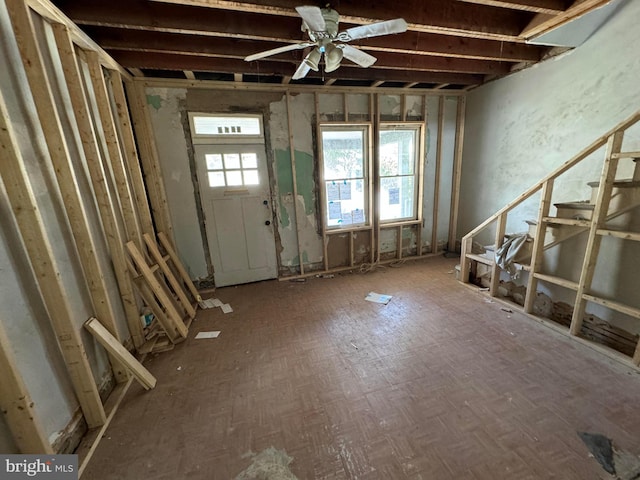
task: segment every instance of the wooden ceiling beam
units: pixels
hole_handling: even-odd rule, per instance
[[[190,55],[164,54],[118,50],[114,50],[109,53],[124,67],[135,65],[140,68],[163,70],[191,70],[196,72],[241,73],[245,74],[290,77],[295,69],[290,63],[274,61],[248,62],[238,59],[206,57]],[[344,65],[337,70],[323,76],[331,78],[359,80],[430,83],[446,83],[462,85],[473,85],[482,83],[485,76],[478,74],[450,73],[393,69],[378,69],[372,68],[366,69]],[[322,77],[320,72],[310,72],[309,77]]]
[[[102,47],[107,50],[126,50],[153,53],[181,54],[241,59],[250,54],[266,49],[277,47],[280,44],[225,38],[192,37],[184,38],[176,34],[157,33],[150,35],[146,32],[129,31],[122,35],[97,36]],[[499,74],[509,73],[511,66],[511,62],[503,62],[420,55],[407,55],[384,52],[374,52],[378,60],[371,68],[394,68],[412,70],[441,71],[448,71],[464,73]],[[297,63],[301,61],[303,56],[302,51],[297,50],[270,57],[267,61],[283,61]]]
[[[379,69],[398,69],[412,71],[428,71],[496,75],[505,74],[511,72],[511,64],[507,62],[501,62],[478,60],[473,60],[423,56],[411,56],[382,52],[376,52],[377,62],[368,68]],[[155,45],[151,47],[140,47],[117,44],[105,44],[104,48],[109,52],[128,51],[160,55],[167,54],[181,56],[197,56],[219,58],[225,58],[243,60],[247,53],[246,45],[240,49],[240,45],[234,48],[207,48],[206,51],[185,49],[185,45],[180,45],[177,49],[175,44],[169,45]],[[300,50],[283,54],[254,62],[260,64],[266,62],[271,63],[282,62],[296,65],[304,59]],[[344,60],[343,65],[351,64],[348,60]],[[182,67],[178,70],[189,69]],[[227,52],[234,52],[232,55]]]
[[[336,7],[340,14],[341,22],[363,24],[401,17],[407,21],[410,30],[429,32],[436,32],[440,30],[452,30],[458,34],[484,38],[488,35],[508,36],[515,37],[519,33],[518,25],[524,26],[530,17],[528,12],[504,9],[500,11],[481,5],[466,4],[447,0],[431,0],[427,3],[422,0],[405,0],[400,3],[394,0],[380,0],[368,3],[358,2],[342,3]],[[162,3],[183,4],[220,9],[227,9],[273,15],[298,17],[295,7],[300,4],[300,0],[254,0],[250,1],[220,0],[154,0]]]
[[[612,0],[575,0],[570,7],[561,14],[557,15],[537,14],[522,31],[520,34],[521,37],[527,40],[538,37],[543,34],[575,19],[587,13],[592,10],[599,8],[609,3]]]
[[[557,15],[563,13],[566,9],[565,0],[459,0],[459,1],[481,5],[520,10],[536,13],[541,13],[551,15]]]
[[[501,42],[444,35],[407,32],[402,34],[374,38],[352,43],[367,51],[375,52],[380,51],[406,54],[440,56],[481,60],[496,60],[512,62],[538,62],[548,49],[544,47],[511,42]],[[215,45],[217,41],[221,46],[232,41],[254,40],[253,51],[248,51],[246,55],[280,46],[285,42],[281,39],[289,33],[284,31],[271,38],[260,37],[256,35],[255,29],[248,27],[235,38],[230,38],[227,34],[221,33],[213,40],[210,35],[218,28],[227,28],[224,24],[213,24],[207,36],[194,33],[186,36],[178,33],[155,31],[148,29],[141,30],[99,26],[88,26],[84,29],[89,35],[104,47],[120,48],[126,43],[132,46],[143,45],[154,45],[158,43],[173,43],[173,48],[183,48],[187,51],[201,50],[206,51],[209,45]],[[290,40],[286,43],[294,43],[300,40]]]

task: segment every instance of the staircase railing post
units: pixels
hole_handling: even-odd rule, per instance
[[[554,180],[552,177],[543,183],[541,197],[538,213],[536,229],[531,258],[531,266],[527,283],[527,288],[524,306],[525,312],[532,313],[537,290],[537,280],[536,275],[542,267],[543,259],[543,254],[546,232],[546,224],[544,220],[549,214]]]

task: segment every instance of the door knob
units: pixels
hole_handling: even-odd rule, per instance
[[[265,220],[265,225],[269,226],[271,223],[268,219],[266,222]]]

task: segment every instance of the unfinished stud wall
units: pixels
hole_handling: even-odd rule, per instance
[[[425,126],[423,218],[420,235],[422,253],[433,253],[432,242],[436,242],[440,252],[447,247],[451,210],[452,180],[459,97],[422,95],[376,94],[369,91],[344,93],[271,91],[251,92],[218,90],[204,82],[157,81],[148,82],[145,90],[147,107],[150,116],[173,224],[177,248],[192,278],[199,279],[210,277],[212,272],[199,198],[188,112],[213,113],[249,113],[263,115],[274,214],[279,276],[294,275],[301,272],[300,261],[305,273],[323,270],[325,266],[318,181],[316,126],[318,122],[373,122],[378,114],[381,121],[421,121],[426,110],[427,122]],[[349,264],[349,238],[328,237],[329,268]],[[358,232],[353,239],[354,263],[371,261],[371,232]],[[380,233],[381,260],[396,257],[398,229],[382,229]],[[402,231],[404,256],[417,253],[417,228],[406,228]],[[292,168],[292,154],[295,161],[296,182],[294,187]],[[437,227],[434,237],[434,217]]]
[[[640,14],[640,2],[625,2],[600,29],[582,45],[571,51],[526,70],[478,88],[468,94],[462,177],[459,238],[547,174],[640,108],[640,57],[635,53],[639,45],[634,23]],[[634,274],[640,267],[640,254],[638,242],[624,242],[614,239],[604,239],[593,288],[602,297],[615,298],[628,305],[638,307],[637,284]],[[593,154],[575,169],[559,178],[555,184],[552,202],[589,200],[590,190],[586,183],[598,180],[604,155],[604,148]],[[579,273],[584,240],[579,238],[548,252],[545,261],[553,275],[575,280]],[[539,196],[510,214],[506,232],[526,232],[525,220],[535,219]],[[640,331],[638,323],[591,304],[590,310],[603,318],[616,318],[621,325],[635,332]],[[623,151],[640,150],[640,128],[636,127],[625,135]],[[615,222],[627,230],[639,226],[637,208],[633,213]],[[566,301],[568,293],[557,286],[546,291],[557,301]],[[618,178],[631,176],[630,164],[621,163]],[[488,237],[485,244],[494,243]]]
[[[103,65],[117,70],[121,68],[48,3],[0,0],[0,143],[2,154],[0,169],[0,270],[3,276],[0,291],[0,357],[3,367],[0,401],[5,409],[0,422],[0,452],[72,452],[87,427],[102,426],[106,417],[103,404],[117,382],[127,381],[123,368],[112,368],[110,356],[82,326],[91,317],[97,316],[120,341],[129,345],[132,338],[129,325],[139,325],[139,302],[133,294],[125,297],[120,279],[128,278],[124,268],[114,268],[115,251],[122,252],[127,233],[139,237],[137,212],[124,213],[127,208],[122,193],[131,188],[130,178],[121,175],[123,158],[132,154],[120,148],[117,137],[124,137],[124,122],[115,134],[103,128],[118,121],[117,111],[128,116],[127,105],[108,100],[114,86]],[[120,73],[112,71],[117,82],[123,81]],[[100,87],[108,93],[98,101]]]

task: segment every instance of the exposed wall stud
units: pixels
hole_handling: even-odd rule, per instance
[[[74,313],[61,278],[61,274],[46,231],[13,130],[4,99],[0,92],[0,149],[3,153],[3,158],[0,164],[0,173],[41,293],[59,343],[60,349],[85,418],[91,428],[102,425],[106,418],[97,387],[79,332],[74,324]],[[7,0],[7,4],[18,38],[24,39],[23,43],[29,46],[23,57],[28,64],[25,68],[32,68],[38,64],[42,67],[39,54],[34,54],[35,40],[32,34],[29,9],[22,0]],[[44,89],[44,93],[49,94],[47,82],[36,88]]]
[[[457,106],[456,127],[454,166],[452,184],[452,195],[449,228],[448,251],[455,251],[456,247],[457,228],[460,198],[460,193],[462,166],[462,157],[464,136],[464,132],[466,105],[466,97],[459,97]]]
[[[432,214],[433,216],[431,247],[431,253],[438,253],[438,218],[439,208],[440,186],[440,171],[442,160],[442,146],[444,126],[444,97],[440,96],[438,99],[438,131],[436,141],[436,151],[434,179],[433,208]]]
[[[76,121],[97,203],[112,261],[117,282],[131,335],[135,346],[139,347],[143,342],[143,333],[140,324],[136,300],[126,266],[124,247],[124,240],[121,235],[114,208],[114,202],[107,186],[107,181],[91,119],[91,115],[84,93],[82,76],[79,69],[72,41],[66,26],[59,24],[53,24],[53,30],[70,96],[71,103],[73,107]],[[115,335],[115,325],[110,324],[107,316],[103,320],[106,327]]]
[[[26,454],[52,454],[54,451],[43,430],[32,400],[18,369],[10,343],[0,321],[0,372],[0,410],[3,414],[14,441],[21,453]]]

